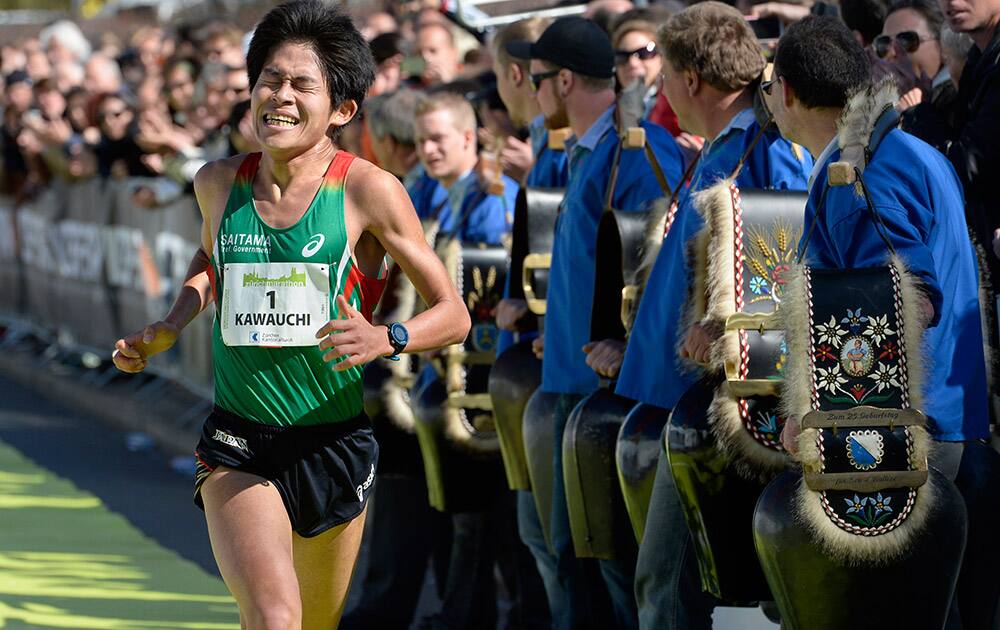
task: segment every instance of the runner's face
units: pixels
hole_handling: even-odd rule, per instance
[[[318,58],[309,46],[296,43],[287,43],[276,48],[265,65],[251,94],[251,110],[254,114],[254,130],[264,150],[279,151],[306,150],[321,142],[336,119],[336,115],[331,105],[328,87]]]

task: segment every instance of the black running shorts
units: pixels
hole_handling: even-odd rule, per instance
[[[355,518],[363,511],[375,479],[378,451],[370,420],[364,413],[347,421],[329,424],[295,427],[266,425],[245,419],[216,406],[206,420],[196,451],[197,463],[194,500],[198,507],[204,509],[201,494],[201,485],[219,465],[257,475],[273,483],[283,499],[293,530],[303,537],[311,537]]]

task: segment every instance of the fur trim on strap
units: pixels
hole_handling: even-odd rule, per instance
[[[476,426],[484,423],[482,418],[477,417],[475,424],[469,420],[466,409],[453,407],[446,401],[443,408],[444,430],[446,437],[454,443],[475,452],[488,453],[499,453],[499,439],[495,432],[492,420],[491,412],[483,412],[488,417],[490,426]],[[463,361],[464,344],[455,344],[445,349],[445,384],[449,397],[454,394],[466,394],[467,367]],[[438,249],[450,278],[454,280],[460,294],[465,296],[462,244],[458,239],[450,239]]]
[[[742,269],[737,269],[737,238],[743,240],[742,225],[737,225],[739,214],[739,191],[732,178],[722,180],[694,195],[694,204],[706,224],[694,240],[694,291],[684,324],[685,331],[695,322],[721,328],[730,316],[739,312],[737,300],[739,279]],[[789,461],[784,452],[759,442],[746,426],[744,419],[747,401],[735,396],[726,382],[718,387],[708,412],[708,418],[720,450],[727,455],[735,470],[745,478],[766,481],[788,466]],[[711,370],[724,371],[727,365],[740,365],[741,334],[737,331],[726,332],[712,345],[710,361]]]
[[[883,112],[888,108],[894,107],[899,98],[897,85],[890,76],[857,91],[849,100],[838,123],[838,143],[841,150],[840,162],[848,162],[863,173],[867,163],[866,152],[876,123]]]
[[[636,273],[637,284],[640,288],[644,288],[660,251],[665,236],[664,228],[671,205],[671,199],[662,196],[653,203],[648,219],[642,250],[641,262]]]
[[[708,419],[720,451],[726,455],[730,464],[740,476],[746,479],[759,481],[766,484],[778,473],[788,468],[790,459],[784,451],[768,447],[757,441],[744,424],[740,406],[741,402],[730,390],[728,382],[724,381],[718,387],[708,411]]]
[[[848,565],[881,565],[903,555],[923,529],[937,492],[932,478],[913,492],[908,505],[892,505],[896,510],[910,513],[896,526],[876,535],[859,535],[837,525],[824,506],[826,493],[811,490],[803,480],[797,489],[795,510],[797,517],[813,534],[826,553]],[[811,305],[808,269],[797,265],[789,274],[780,315],[786,333],[789,355],[782,401],[783,413],[788,417],[800,419],[813,408],[812,395],[813,385]],[[921,405],[925,354],[922,350],[923,323],[921,313],[922,298],[915,280],[898,258],[894,257],[888,262],[895,270],[902,304],[900,346],[905,363],[907,391],[911,406],[919,409]],[[796,457],[806,473],[823,473],[824,461],[819,429],[805,429],[798,437],[798,450]],[[926,469],[926,458],[932,444],[924,427],[914,426],[908,428],[912,441],[910,465],[915,469]]]

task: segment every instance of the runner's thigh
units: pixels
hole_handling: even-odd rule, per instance
[[[241,617],[255,619],[269,616],[269,608],[278,607],[297,615],[300,608],[299,592],[292,557],[292,531],[283,501],[273,484],[256,475],[220,467],[208,477],[201,489],[212,548],[223,579],[240,605]]]
[[[309,538],[293,535],[293,556],[300,589],[303,609],[303,630],[330,630],[339,624],[361,543],[366,514],[366,510],[353,520],[333,528],[317,536]]]

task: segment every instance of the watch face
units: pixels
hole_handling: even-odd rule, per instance
[[[398,345],[405,346],[408,342],[408,330],[401,324],[395,323],[391,325],[390,331],[394,340]]]

